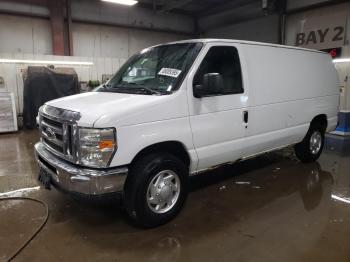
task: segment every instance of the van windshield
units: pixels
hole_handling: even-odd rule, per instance
[[[178,44],[174,44],[162,45],[146,49],[131,57],[107,83],[96,89],[96,91],[103,92],[113,92],[130,93],[154,95],[168,94],[178,89],[182,81],[202,47],[202,43],[180,43]]]

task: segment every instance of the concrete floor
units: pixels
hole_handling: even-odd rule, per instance
[[[127,221],[124,212],[113,203],[100,206],[75,200],[54,190],[49,191],[40,189],[24,195],[47,201],[50,207],[50,217],[47,225],[43,230],[16,259],[16,261],[199,261],[328,261],[350,261],[350,141],[328,135],[326,149],[318,162],[311,164],[298,163],[288,149],[268,154],[192,178],[192,191],[184,208],[178,217],[168,224],[155,229],[141,230],[130,225]],[[23,188],[39,186],[36,180],[38,169],[33,158],[33,143],[39,139],[36,131],[23,131],[16,134],[0,135],[0,193]],[[20,201],[0,202],[0,260],[2,261],[20,245],[43,219],[44,209],[38,204]]]

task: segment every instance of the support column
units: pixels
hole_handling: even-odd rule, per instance
[[[59,0],[55,0],[57,1],[48,1],[48,5],[50,12],[50,17],[52,34],[53,54],[56,55],[65,55],[65,50],[64,29],[64,24],[63,1]]]
[[[279,44],[284,45],[285,43],[285,36],[286,18],[286,12],[287,0],[279,0],[276,5],[276,9],[278,13],[279,17],[279,24],[278,40]]]
[[[67,9],[67,22],[68,36],[69,54],[71,56],[73,56],[73,44],[72,29],[72,25],[71,8],[71,0],[67,0],[66,7],[67,5],[66,11]]]

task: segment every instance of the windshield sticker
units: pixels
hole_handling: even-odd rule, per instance
[[[158,75],[162,75],[176,78],[179,76],[182,71],[177,69],[167,68],[163,68],[159,71]]]

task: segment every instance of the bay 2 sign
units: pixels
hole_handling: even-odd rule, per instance
[[[333,48],[345,45],[346,35],[346,22],[347,20],[346,15],[337,14],[339,15],[329,14],[331,15],[325,15],[300,17],[295,23],[296,27],[295,41],[295,45],[297,46],[316,49],[324,49]]]
[[[345,32],[345,28],[346,27],[338,25],[340,26],[329,27],[322,29],[311,30],[311,31],[301,33],[297,33],[296,36],[295,44],[296,46],[300,46],[313,48],[322,47],[320,48],[326,47],[330,47],[335,46],[344,45]]]

